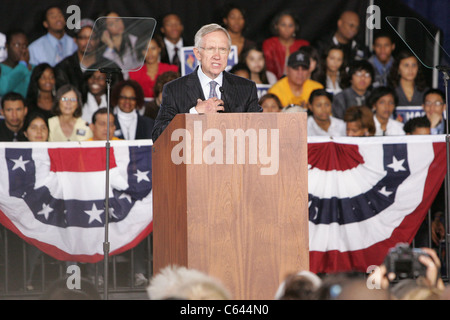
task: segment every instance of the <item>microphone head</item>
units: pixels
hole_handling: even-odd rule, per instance
[[[223,87],[219,87],[219,90],[223,95],[224,91]]]

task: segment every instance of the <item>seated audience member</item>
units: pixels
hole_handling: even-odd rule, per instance
[[[262,108],[264,113],[265,112],[280,112],[283,108],[281,102],[277,96],[273,94],[268,93],[264,95],[259,99],[259,104]]]
[[[388,33],[382,32],[378,32],[380,33],[375,33],[373,41],[373,48],[374,54],[367,60],[373,65],[374,71],[373,87],[384,86],[388,86],[388,76],[392,66],[394,62],[393,53],[395,49],[395,44],[391,37]]]
[[[248,67],[245,63],[239,62],[233,66],[230,70],[229,72],[238,76],[242,77],[246,79],[250,79],[250,71]]]
[[[439,89],[428,89],[424,94],[423,102],[422,107],[425,112],[426,116],[430,122],[431,134],[446,134],[446,122],[443,116],[446,109],[446,105],[445,96],[444,92]]]
[[[24,98],[26,96],[31,75],[33,66],[29,62],[28,39],[25,33],[19,29],[8,33],[6,39],[6,48],[8,56],[0,65],[0,97],[11,91],[21,94]]]
[[[25,122],[23,130],[24,134],[28,141],[35,142],[43,142],[48,141],[49,132],[47,118],[46,120],[45,116],[38,112],[35,112],[28,115]]]
[[[66,84],[59,88],[56,93],[55,100],[52,110],[55,116],[48,119],[49,129],[49,141],[82,141],[87,140],[92,137],[92,133],[87,123],[81,118],[82,110],[82,101],[81,94],[76,87],[69,84]]]
[[[374,113],[374,120],[376,128],[375,136],[402,135],[406,134],[403,129],[403,123],[392,118],[395,110],[397,99],[394,90],[388,87],[382,87],[378,87],[373,90],[368,98],[367,104],[371,108]]]
[[[43,63],[47,63],[53,67],[66,57],[73,54],[77,49],[77,45],[74,41],[65,31],[66,23],[63,11],[58,6],[51,6],[46,9],[44,13],[43,26],[47,29],[47,33],[31,43],[29,47],[30,57],[30,63],[33,65],[37,65]]]
[[[184,267],[174,266],[168,266],[160,271],[159,273],[153,276],[147,289],[147,293],[150,300],[231,300],[231,295],[226,287],[217,279],[197,270]]]
[[[156,119],[161,104],[163,87],[165,84],[180,77],[180,75],[178,72],[168,71],[158,76],[156,80],[154,88],[154,92],[155,98],[149,102],[145,103],[145,107],[144,116],[150,117],[152,119]]]
[[[26,115],[27,115],[28,109],[26,105],[25,100],[19,93],[11,92],[6,94],[2,97],[1,104],[1,113],[5,119],[0,119],[0,141],[27,141],[27,140],[23,132],[23,127]]]
[[[107,131],[108,121],[108,112],[106,107],[103,107],[96,110],[92,116],[91,122],[89,126],[93,134],[92,138],[89,139],[89,141],[103,140],[107,140],[107,135],[108,129]],[[121,140],[114,136],[115,128],[115,118],[113,113],[109,113],[109,140]]]
[[[349,68],[347,79],[344,83],[346,88],[335,96],[333,102],[333,108],[332,112],[334,117],[342,119],[346,109],[351,106],[361,106],[367,104],[367,99],[370,94],[370,89],[373,77],[373,68],[371,64],[365,60],[360,60],[352,63]]]
[[[267,70],[270,71],[276,75],[277,79],[281,79],[287,72],[287,66],[286,62],[290,55],[298,50],[300,47],[309,45],[309,42],[305,40],[296,38],[299,34],[300,26],[294,15],[288,11],[282,11],[275,16],[271,25],[271,30],[274,36],[271,37],[263,41],[262,47],[265,57]]]
[[[268,93],[276,94],[282,103],[283,107],[285,107],[291,104],[300,106],[306,109],[307,102],[312,91],[324,88],[321,84],[309,78],[310,56],[306,53],[295,52],[289,56],[287,70],[287,76],[275,83],[268,91]]]
[[[331,115],[332,101],[332,95],[324,89],[314,90],[310,95],[308,107],[312,114],[313,115],[308,116],[307,125],[307,136],[345,136],[346,132],[346,125],[343,120],[335,118]]]
[[[161,54],[161,62],[177,66],[179,71],[181,72],[182,48],[189,45],[186,41],[182,36],[183,35],[184,27],[181,19],[178,15],[173,13],[165,14],[162,20],[160,30],[163,37],[164,46],[162,47]]]
[[[242,52],[240,60],[241,62],[245,63],[250,71],[250,80],[254,81],[257,84],[268,84],[273,85],[277,81],[277,77],[271,72],[266,69],[266,66],[264,54],[262,50],[255,46],[252,46]]]
[[[274,298],[277,300],[312,300],[316,297],[314,295],[316,290],[321,286],[322,280],[315,274],[309,271],[304,270],[297,273],[288,274],[278,288]]]
[[[34,68],[30,78],[30,81],[26,97],[27,105],[31,111],[39,111],[48,119],[53,116],[52,109],[54,102],[56,91],[56,83],[55,79],[54,70],[48,63],[44,63],[38,65]]]
[[[365,45],[357,41],[356,37],[358,33],[360,25],[360,19],[357,13],[352,11],[347,10],[341,14],[337,22],[337,27],[335,32],[324,36],[317,41],[314,45],[319,51],[321,55],[326,49],[332,45],[340,45],[343,49],[345,58],[348,63],[351,63],[356,60],[368,59],[368,50]]]
[[[153,129],[154,120],[148,117],[145,117],[139,114],[138,110],[144,106],[144,95],[141,86],[135,80],[125,80],[116,84],[111,95],[111,104],[114,108],[116,131],[114,135],[119,138],[127,140],[150,139],[152,138],[151,133]]]
[[[406,135],[427,135],[431,134],[431,126],[430,122],[426,116],[422,116],[424,117],[417,117],[409,119],[405,124],[403,129],[404,129]]]
[[[179,72],[178,66],[161,62],[160,61],[160,56],[163,45],[162,41],[157,35],[151,39],[147,52],[147,47],[141,53],[142,56],[145,56],[145,62],[143,66],[137,71],[129,73],[130,79],[137,81],[141,86],[144,91],[145,98],[154,98],[154,87],[158,76],[168,71]]]
[[[322,57],[319,61],[320,66],[316,74],[312,78],[320,83],[324,86],[326,90],[334,95],[342,91],[342,86],[341,82],[344,77],[345,79],[346,69],[347,65],[344,60],[344,53],[343,49],[339,46],[333,45],[325,51]]]
[[[409,51],[402,51],[396,56],[388,77],[389,86],[395,89],[398,100],[398,106],[420,106],[423,101],[424,92],[428,89],[425,79],[422,66],[412,52],[408,50]]]
[[[223,9],[222,18],[223,26],[228,32],[231,38],[231,43],[237,47],[237,53],[239,58],[242,52],[246,50],[250,47],[257,45],[255,42],[245,37],[244,34],[246,18],[245,9],[237,4],[227,4]]]
[[[350,106],[346,111],[343,119],[346,124],[346,135],[348,136],[361,137],[374,136],[376,131],[373,114],[371,110],[366,106]]]

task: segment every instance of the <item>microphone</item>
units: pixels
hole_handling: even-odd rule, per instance
[[[223,107],[224,105],[224,111],[217,111],[220,113],[228,112],[226,110],[225,99],[225,95],[223,87],[219,87],[219,91],[221,92],[221,100],[225,101],[224,102]]]

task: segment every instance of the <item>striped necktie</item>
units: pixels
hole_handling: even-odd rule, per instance
[[[209,98],[217,97],[217,94],[215,89],[217,84],[219,84],[215,81],[211,81],[210,83],[210,87]]]

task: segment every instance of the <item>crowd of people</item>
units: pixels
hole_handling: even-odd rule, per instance
[[[30,43],[23,29],[5,30],[6,57],[0,64],[0,96],[1,100],[0,141],[66,141],[151,139],[154,125],[161,103],[164,84],[181,77],[182,48],[192,42],[183,37],[184,24],[179,16],[172,13],[164,16],[152,39],[143,45],[140,38],[128,32],[119,12],[105,12],[102,16],[110,17],[101,33],[92,34],[95,17],[83,19],[73,38],[66,31],[66,22],[62,9],[54,6],[47,8],[42,22],[48,33]],[[445,134],[445,120],[443,116],[446,104],[444,92],[428,85],[420,63],[411,51],[402,51],[395,55],[396,44],[389,33],[377,32],[373,40],[373,53],[355,39],[361,25],[358,13],[347,11],[342,13],[336,23],[336,30],[312,42],[298,37],[301,26],[294,13],[287,11],[276,12],[271,25],[272,36],[259,43],[245,36],[246,11],[239,6],[231,5],[224,8],[221,25],[228,31],[232,44],[237,47],[238,61],[230,72],[253,81],[257,85],[269,85],[268,91],[257,98],[264,112],[308,112],[307,135],[326,136],[381,136],[415,134]],[[396,106],[422,106],[424,114],[405,123],[396,112]],[[114,73],[111,80],[111,114],[107,120],[107,75],[97,69],[105,65],[123,71]],[[135,65],[138,60],[144,64],[137,72],[127,72],[125,66]]]

